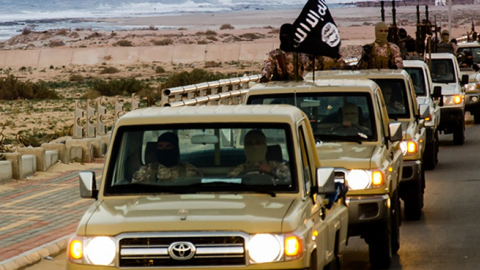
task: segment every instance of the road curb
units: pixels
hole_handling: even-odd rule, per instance
[[[43,245],[39,247],[23,253],[15,257],[8,259],[4,261],[0,262],[0,270],[17,270],[37,263],[41,261],[44,257],[49,256],[53,256],[58,254],[65,250],[66,250],[69,238],[72,236],[68,235]]]

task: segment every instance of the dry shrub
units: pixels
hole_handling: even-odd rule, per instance
[[[107,55],[102,58],[105,60],[111,60],[112,58],[112,56],[111,55]]]
[[[194,34],[197,36],[201,36],[205,35],[205,32],[201,31],[199,31]]]
[[[217,41],[219,40],[214,36],[208,36],[206,37],[208,40]]]
[[[63,46],[66,44],[61,40],[51,40],[49,43],[49,47],[56,47]]]
[[[86,39],[89,39],[101,37],[103,36],[103,34],[96,32],[93,33],[86,37]]]
[[[157,74],[164,73],[166,72],[164,68],[161,66],[157,66],[155,69],[155,73]]]
[[[24,28],[22,31],[22,35],[27,35],[35,31],[36,26],[34,25],[29,25],[25,27]]]
[[[204,68],[211,68],[220,67],[222,65],[221,62],[209,61],[207,61],[206,63],[205,61]]]
[[[147,28],[150,30],[158,30],[158,28],[153,25],[151,25]]]
[[[241,37],[241,38],[253,40],[255,39],[259,39],[261,37],[258,34],[254,33],[246,33],[239,36]]]
[[[217,32],[216,32],[212,30],[207,30],[205,33],[205,35],[210,36],[214,36],[218,35]]]
[[[230,24],[222,24],[220,28],[218,29],[223,30],[231,30],[236,29]]]
[[[113,67],[104,67],[100,72],[100,74],[112,74],[120,72],[117,68]]]
[[[63,29],[59,29],[56,31],[56,35],[59,35],[66,36],[70,30],[65,28],[61,28]]]
[[[174,42],[174,40],[170,38],[164,38],[166,39],[158,40],[152,40],[151,42],[156,46],[165,46],[172,45]]]
[[[79,38],[79,34],[77,32],[73,32],[68,36],[71,38]]]
[[[73,74],[69,77],[69,81],[74,82],[72,81],[76,82],[80,82],[84,80],[84,77],[82,75],[78,74]]]
[[[189,30],[187,28],[183,27],[177,29],[180,31],[184,31]]]
[[[133,46],[132,42],[128,40],[120,40],[115,43],[116,46],[127,47]]]
[[[196,44],[201,45],[205,45],[209,43],[205,40],[200,40],[196,42],[198,43]]]

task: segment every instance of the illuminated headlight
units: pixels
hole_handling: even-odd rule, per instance
[[[465,90],[467,91],[471,91],[480,90],[480,84],[475,83],[472,83],[465,85]]]
[[[417,153],[418,149],[418,147],[417,142],[410,140],[406,141],[402,141],[400,144],[400,147],[402,152],[404,156],[409,155],[413,155]]]
[[[251,263],[256,264],[266,263],[297,259],[303,255],[303,240],[295,235],[282,235],[262,234],[252,235],[249,241],[248,250],[251,261]]]
[[[348,186],[351,190],[359,190],[379,187],[384,185],[385,181],[385,177],[384,173],[380,171],[358,170],[352,170],[347,173],[346,179]]]
[[[75,237],[70,240],[68,247],[68,255],[69,259],[72,263],[96,265],[113,266],[114,260],[116,256],[116,247],[115,240],[110,237]]]
[[[446,105],[450,105],[461,104],[463,99],[462,96],[458,95],[454,95],[450,96],[444,96],[443,101],[445,106]]]

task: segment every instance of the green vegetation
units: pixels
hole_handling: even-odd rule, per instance
[[[195,68],[191,72],[185,71],[171,75],[162,85],[162,88],[168,88],[204,82],[218,80],[228,77],[224,74],[219,72],[214,73],[201,69]]]
[[[0,100],[6,100],[29,99],[58,99],[59,97],[55,92],[50,89],[47,83],[43,82],[33,83],[29,81],[24,82],[19,80],[12,75],[8,76],[8,77],[0,79]]]
[[[125,96],[142,91],[151,87],[143,81],[137,80],[134,78],[123,78],[121,79],[114,79],[109,81],[101,80],[94,80],[93,82],[92,89],[97,92],[102,96],[112,96],[121,95]]]

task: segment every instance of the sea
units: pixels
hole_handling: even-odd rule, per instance
[[[51,29],[68,28],[72,29],[79,28],[89,28],[93,30],[117,30],[137,28],[142,26],[117,25],[103,21],[100,19],[114,18],[164,16],[195,13],[210,13],[229,12],[243,10],[270,10],[301,9],[308,0],[270,0],[266,1],[250,0],[0,0],[0,40],[6,40],[21,33],[25,27],[39,31],[43,31]],[[344,4],[336,3],[331,4],[327,1],[328,8],[341,8]],[[154,25],[161,30],[161,25]]]

